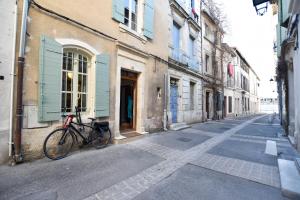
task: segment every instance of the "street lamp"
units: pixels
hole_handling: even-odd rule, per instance
[[[262,16],[267,12],[268,4],[269,0],[253,0],[253,5],[255,8],[258,15]]]

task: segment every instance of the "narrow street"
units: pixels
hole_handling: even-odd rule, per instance
[[[103,150],[84,150],[80,152],[74,152],[64,160],[54,161],[44,159],[29,163],[21,164],[14,167],[0,166],[0,199],[4,200],[9,199],[35,200],[46,199],[87,199],[92,200],[101,199],[171,199],[228,199],[233,200],[262,199],[267,200],[286,199],[281,195],[280,182],[277,161],[277,157],[265,154],[266,140],[276,141],[279,157],[289,159],[295,156],[296,152],[290,145],[287,139],[281,136],[282,132],[278,118],[272,119],[271,115],[258,115],[250,117],[241,117],[237,119],[229,119],[218,121],[210,121],[206,123],[194,124],[190,128],[179,131],[173,131],[150,134],[136,140],[123,144],[113,145]]]

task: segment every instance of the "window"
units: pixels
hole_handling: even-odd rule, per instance
[[[209,60],[209,55],[206,55],[205,58],[205,71],[208,72]]]
[[[173,44],[174,49],[179,49],[180,47],[180,26],[175,22],[173,22],[172,34],[172,38]]]
[[[191,36],[189,36],[188,46],[189,50],[189,57],[192,58],[193,58],[195,54],[194,53],[194,47],[195,49],[194,45],[195,39]]]
[[[228,101],[229,105],[229,109],[228,112],[231,113],[232,113],[232,97],[230,95]]]
[[[205,24],[205,36],[208,37],[209,37],[210,32],[209,28],[207,24]]]
[[[190,82],[190,110],[194,110],[195,108],[194,104],[195,94],[195,83],[194,82]]]
[[[124,24],[129,27],[133,30],[137,31],[137,7],[138,1],[136,0],[123,0],[125,1],[124,20]]]
[[[75,51],[67,50],[63,52],[63,57],[62,76],[61,107],[62,112],[70,112],[74,111],[76,105],[80,111],[87,111],[87,87],[88,73],[87,75],[88,67],[88,57],[83,54]]]

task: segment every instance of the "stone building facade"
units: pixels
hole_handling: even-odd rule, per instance
[[[169,0],[170,6],[169,26],[170,34],[169,44],[168,86],[168,124],[172,126],[173,124],[183,123],[202,122],[202,86],[203,82],[202,80],[201,55],[202,45],[200,11],[200,1],[181,1]]]
[[[232,48],[228,51],[223,50],[222,39],[224,33],[206,9],[202,7],[200,0],[173,0],[165,1],[143,0],[107,0],[103,1],[90,0],[88,5],[84,0],[73,1],[69,0],[62,1],[30,0],[21,0],[17,2],[16,32],[17,44],[14,53],[24,59],[24,76],[14,82],[22,83],[22,90],[14,90],[13,95],[17,98],[22,97],[21,103],[13,106],[15,130],[13,136],[21,135],[21,140],[15,139],[14,144],[7,146],[22,150],[18,154],[21,161],[43,156],[42,147],[45,137],[52,131],[62,125],[62,114],[75,112],[75,107],[79,107],[83,121],[88,123],[91,116],[99,121],[108,121],[115,140],[123,139],[132,136],[192,123],[213,119],[219,119],[230,114],[243,113],[242,92],[245,88],[238,79],[240,75],[240,59],[250,69],[245,60]],[[229,77],[235,81],[235,88],[224,88],[225,71],[230,62],[234,63],[234,75]],[[248,88],[247,98],[249,102],[251,92]],[[0,149],[0,153],[7,155],[5,151]],[[18,129],[18,124],[22,124],[19,132]],[[241,99],[237,104],[234,99]],[[228,101],[232,103],[230,110]],[[8,142],[14,142],[11,137]],[[249,73],[245,72],[249,80]]]
[[[223,82],[222,77],[223,71],[222,62],[222,45],[221,47],[224,32],[219,26],[214,18],[206,7],[204,7],[201,13],[203,33],[202,37],[203,41],[202,45],[203,45],[202,55],[203,65],[203,75],[205,78],[203,85],[203,100],[204,120],[213,119],[221,119],[223,116],[223,99],[224,95],[223,90]]]
[[[133,131],[139,134],[163,128],[164,94],[164,76],[169,68],[166,62],[168,58],[168,21],[160,19],[168,19],[169,1],[160,2],[151,0],[129,0],[125,1],[115,0],[107,0],[103,2],[92,0],[87,5],[85,1],[49,1],[39,0],[31,3],[28,14],[23,88],[23,106],[24,110],[22,132],[22,143],[25,159],[42,156],[42,145],[45,138],[50,132],[61,125],[61,112],[74,112],[76,105],[81,109],[83,121],[88,122],[88,117],[95,117],[101,121],[108,121],[115,139],[125,138],[127,133]],[[132,102],[132,112],[130,116],[126,107],[130,98]],[[19,1],[19,8],[20,12],[24,1]],[[19,17],[18,30],[20,30],[20,15]]]
[[[250,114],[254,114],[259,112],[259,107],[260,103],[258,91],[259,83],[260,80],[258,76],[248,63],[245,58],[238,49],[231,47],[227,44],[222,44],[223,52],[223,62],[224,98],[224,102],[223,107],[225,117],[235,117]]]

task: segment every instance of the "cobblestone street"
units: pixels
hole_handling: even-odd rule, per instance
[[[75,152],[65,159],[57,161],[52,161],[45,159],[19,165],[15,167],[0,166],[0,199],[50,199],[83,199],[90,200],[121,199],[171,199],[228,199],[233,200],[244,199],[286,199],[281,195],[280,186],[280,181],[277,163],[277,157],[265,154],[266,140],[272,140],[277,142],[277,148],[281,158],[290,159],[297,154],[289,143],[287,139],[281,136],[282,132],[278,119],[271,120],[270,115],[258,115],[260,116],[245,117],[195,124],[189,128],[179,131],[172,131],[150,134],[134,141],[123,144],[113,145],[103,150],[85,150],[81,152]]]

